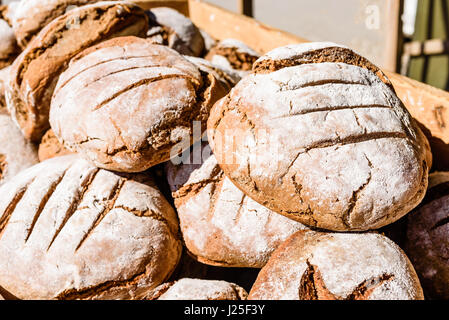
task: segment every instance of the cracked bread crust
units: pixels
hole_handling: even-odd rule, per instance
[[[0,111],[0,186],[12,178],[21,171],[33,165],[38,163],[37,151],[34,145],[25,139],[20,131],[9,115],[5,111]]]
[[[56,18],[65,14],[69,10],[74,8],[74,7],[86,5],[91,3],[98,2],[98,0],[21,0],[15,9],[13,25],[17,41],[20,47],[25,48],[30,41],[39,33],[39,31]]]
[[[182,247],[178,234],[178,222],[175,212],[160,192],[149,174],[122,175],[97,168],[75,155],[69,155],[48,160],[22,172],[11,181],[0,188],[2,196],[0,203],[0,287],[21,299],[138,299],[144,297],[148,292],[168,279],[180,258]]]
[[[259,60],[276,66],[275,58],[285,62],[291,56],[291,62],[284,67],[265,72],[254,72],[240,81],[228,96],[215,104],[208,122],[208,132],[212,149],[226,175],[245,193],[256,201],[274,211],[307,225],[335,231],[362,231],[379,228],[397,220],[417,206],[424,197],[429,169],[432,163],[430,148],[427,140],[389,85],[368,68],[339,62],[313,62],[301,63],[301,55],[309,49],[310,43],[305,48],[301,45],[284,49],[276,49]],[[254,70],[259,70],[257,61]]]
[[[412,262],[420,278],[426,297],[432,299],[449,299],[449,253],[448,249],[449,221],[448,215],[449,201],[449,172],[435,172],[429,175],[429,187],[427,191],[426,196],[420,206],[410,213],[407,217],[407,224],[406,237],[404,249]]]
[[[284,240],[297,231],[306,228],[302,224],[277,214],[253,201],[232,184],[230,180],[225,177],[214,156],[211,154],[207,143],[203,143],[201,147],[201,154],[210,156],[202,161],[202,164],[187,164],[175,165],[169,161],[166,165],[167,179],[170,186],[177,210],[184,242],[189,254],[202,263],[214,266],[261,268],[265,265],[271,254]]]
[[[66,72],[61,75],[52,100],[50,115],[51,126],[55,134],[67,149],[80,153],[99,167],[122,172],[140,172],[165,161],[193,145],[193,121],[199,121],[204,132],[211,107],[219,99],[229,92],[213,75],[202,71],[175,51],[165,46],[153,44],[145,39],[133,37],[121,37],[104,42],[94,50],[90,49],[73,60]],[[171,150],[180,145],[182,150]]]
[[[52,128],[45,133],[39,146],[38,151],[39,161],[42,162],[49,159],[56,157],[61,156],[72,154],[72,152],[68,150],[60,143],[58,139],[55,135]]]
[[[174,282],[163,284],[152,291],[146,298],[146,300],[213,300],[217,301],[222,300],[246,300],[248,295],[245,289],[235,284],[224,281],[184,278]]]
[[[9,110],[20,126],[25,136],[38,143],[49,127],[48,119],[51,97],[59,76],[67,66],[71,58],[83,50],[97,43],[113,37],[132,35],[143,36],[148,26],[148,20],[143,10],[134,4],[124,1],[107,1],[84,6],[71,10],[67,13],[55,19],[42,29],[39,33],[16,60],[13,64],[11,78],[6,88],[6,98]],[[76,24],[71,23],[76,20]]]
[[[421,286],[413,266],[400,248],[389,239],[377,233],[362,233],[358,234],[344,233],[328,233],[305,230],[296,233],[289,238],[275,251],[265,267],[261,271],[249,294],[248,300],[420,300],[424,298]]]
[[[147,34],[147,38],[151,41],[158,44],[167,46],[184,55],[199,57],[205,49],[205,45],[203,37],[200,31],[189,18],[175,10],[167,7],[158,7],[146,12],[150,21],[150,27]]]

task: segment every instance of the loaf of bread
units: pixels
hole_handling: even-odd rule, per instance
[[[129,35],[144,36],[148,27],[148,20],[142,8],[129,2],[123,1],[110,1],[108,2],[99,2],[74,9],[59,17],[51,22],[39,32],[13,64],[11,72],[11,78],[6,88],[6,99],[10,112],[20,126],[26,138],[38,142],[49,127],[48,119],[51,97],[59,76],[66,67],[71,58],[83,50],[99,42],[113,37]]]
[[[19,48],[18,50],[16,39],[13,30],[6,21],[0,18],[0,70],[10,65],[14,60],[19,53]]]
[[[0,112],[8,113],[7,109],[5,97],[5,84],[7,83],[10,70],[11,66],[9,66],[2,69],[0,69]]]
[[[99,2],[98,0],[20,0],[15,8],[13,26],[18,44],[24,49],[27,45],[39,32],[42,29],[53,20],[78,6],[82,6],[90,3]]]
[[[208,122],[208,132],[210,143],[219,164],[233,183],[254,200],[270,209],[307,225],[335,231],[361,231],[380,228],[399,219],[419,204],[424,196],[432,160],[428,141],[397,97],[389,81],[378,68],[348,48],[328,43],[314,43],[278,48],[260,58],[254,65],[253,73],[241,80],[226,97],[215,104]]]
[[[64,147],[59,141],[55,135],[52,129],[49,129],[45,134],[42,139],[38,149],[38,153],[39,161],[42,162],[49,159],[56,157],[61,156],[72,154],[72,152]]]
[[[190,254],[203,263],[215,266],[260,268],[264,266],[272,253],[284,240],[297,231],[305,228],[302,224],[275,213],[253,201],[242,192],[224,175],[215,158],[210,152],[209,145],[204,141],[202,145],[198,144],[194,147],[190,156],[190,161],[176,165],[169,161],[166,166],[167,176],[177,210],[184,242]],[[195,162],[199,155],[201,161]]]
[[[123,172],[140,172],[166,161],[189,147],[194,141],[194,121],[200,121],[200,130],[205,130],[209,112],[213,104],[228,92],[212,74],[203,72],[177,52],[165,46],[155,45],[144,39],[133,37],[121,37],[104,42],[97,47],[91,48],[74,59],[69,67],[60,77],[52,99],[50,117],[51,126],[56,136],[69,150],[78,152],[101,168]]]
[[[243,288],[235,284],[224,281],[183,278],[177,281],[161,285],[152,291],[146,298],[146,300],[246,300],[248,294]]]
[[[306,230],[297,232],[288,239],[275,251],[265,267],[261,270],[256,281],[249,294],[248,300],[420,300],[424,298],[421,286],[415,271],[407,257],[399,247],[387,238],[375,233],[352,234],[348,233],[328,233]]]
[[[158,7],[146,12],[149,17],[150,27],[147,36],[149,40],[155,43],[167,46],[175,50],[184,55],[194,56],[199,57],[203,52],[205,48],[204,40],[199,30],[190,19],[173,9],[166,7]]]
[[[167,281],[179,261],[182,247],[178,234],[178,222],[174,210],[158,190],[150,174],[121,175],[97,168],[75,155],[69,155],[48,160],[23,171],[0,188],[0,287],[21,299],[139,299],[144,297],[150,290]]]
[[[37,150],[35,146],[25,139],[20,131],[9,115],[4,111],[0,111],[0,185],[2,185],[23,170],[39,162],[38,157]],[[0,201],[3,196],[0,194]]]
[[[435,172],[430,175],[429,180],[429,186],[425,198],[418,208],[411,212],[407,217],[407,224],[406,237],[404,249],[412,262],[421,280],[425,295],[431,299],[449,299],[449,226],[448,222],[449,200],[449,172]]]

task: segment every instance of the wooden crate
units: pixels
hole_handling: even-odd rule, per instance
[[[135,1],[145,8],[149,8],[162,5],[185,10],[195,24],[217,39],[234,38],[242,41],[259,52],[264,53],[277,47],[290,44],[307,42],[307,40],[283,31],[276,29],[245,16],[237,14],[199,0],[156,1],[152,0]],[[392,82],[398,95],[414,118],[421,124],[431,143],[434,154],[434,169],[449,169],[449,92],[441,90],[392,72],[384,71]]]

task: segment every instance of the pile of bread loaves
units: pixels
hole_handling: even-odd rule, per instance
[[[0,8],[0,217],[0,296],[4,299],[84,299],[325,300],[352,300],[449,298],[449,173],[431,173],[432,156],[428,141],[397,96],[390,81],[380,69],[350,49],[333,43],[313,43],[280,47],[262,55],[236,39],[215,40],[179,12],[163,7],[146,11],[128,1],[50,0],[22,0]]]

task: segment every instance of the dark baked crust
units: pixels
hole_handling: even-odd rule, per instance
[[[70,59],[83,50],[103,40],[123,35],[134,35],[143,36],[148,26],[147,18],[142,9],[135,5],[125,2],[119,1],[115,2],[100,2],[93,5],[88,5],[70,11],[66,14],[57,18],[45,27],[13,64],[11,84],[7,88],[11,99],[8,103],[8,107],[22,129],[25,136],[37,143],[49,127],[48,118],[51,97],[59,75],[67,66]],[[79,18],[79,25],[69,28],[67,23]]]

